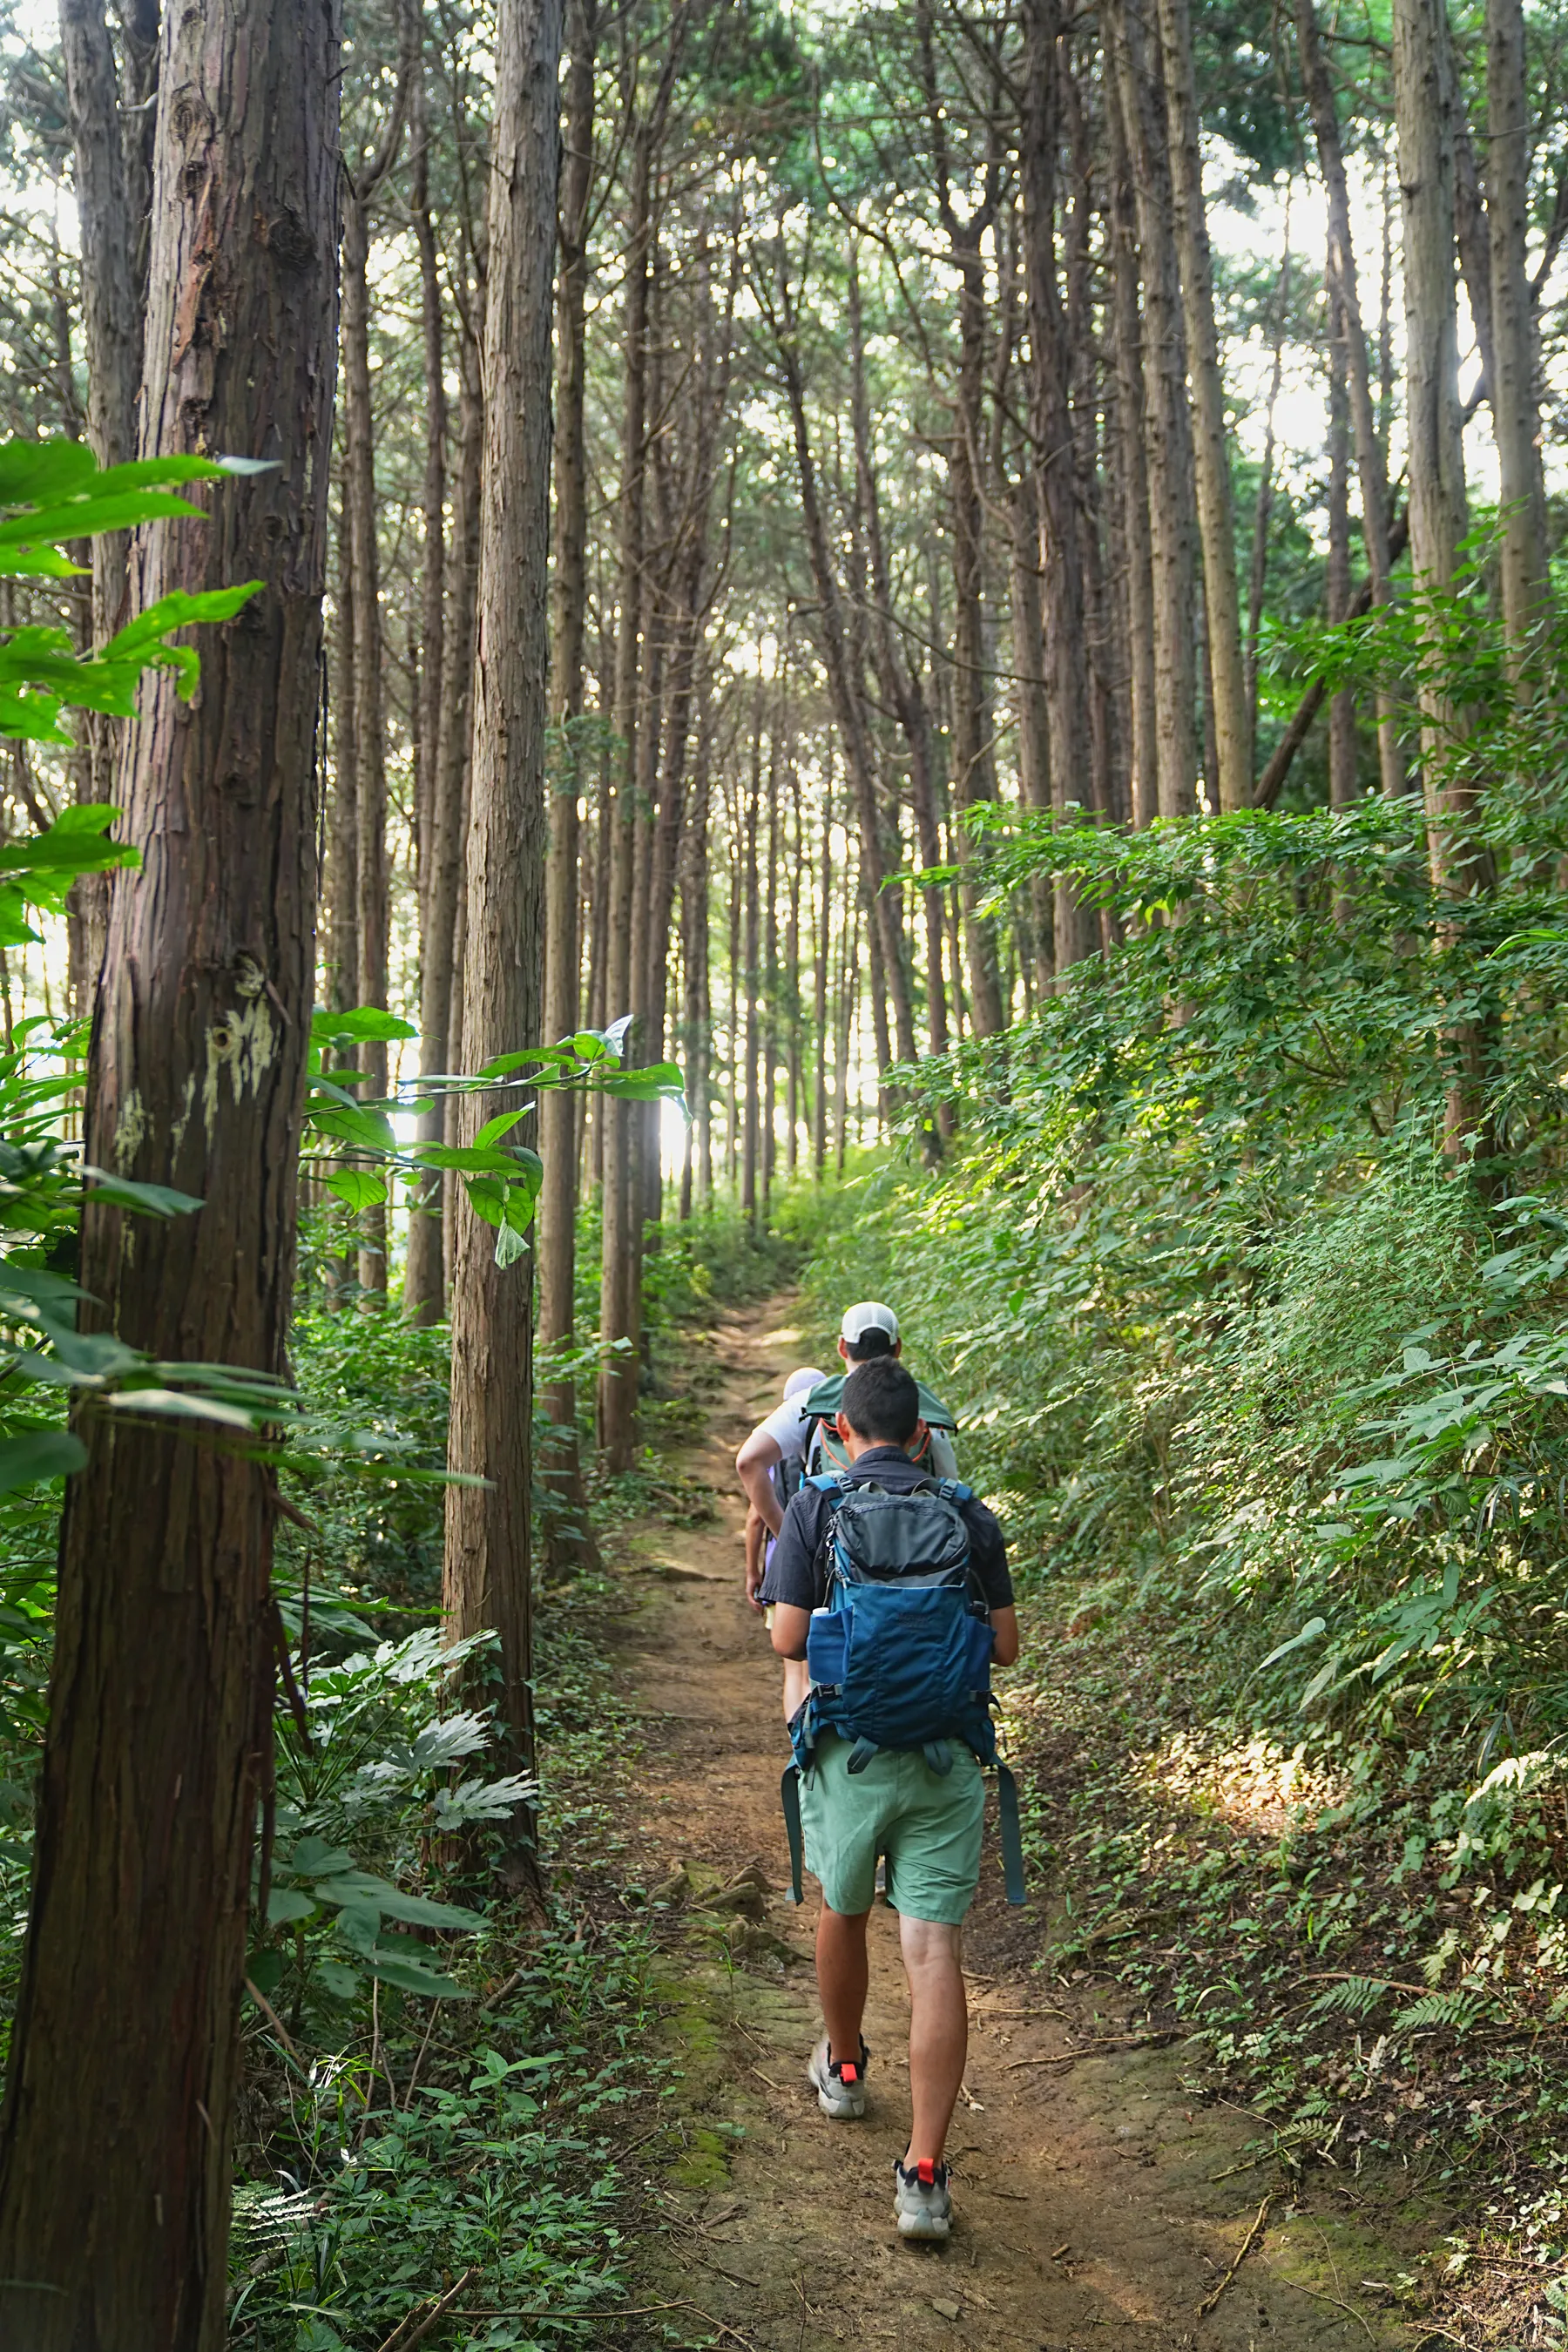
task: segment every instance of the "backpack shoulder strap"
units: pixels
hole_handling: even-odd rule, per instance
[[[945,1478],[939,1480],[932,1479],[928,1482],[933,1489],[949,1501],[961,1507],[974,1499],[973,1490],[962,1480],[955,1478]]]

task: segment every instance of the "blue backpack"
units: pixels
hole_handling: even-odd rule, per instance
[[[836,1501],[825,1538],[827,1604],[812,1612],[807,1635],[808,1697],[789,1726],[795,1761],[784,1773],[782,1793],[791,1853],[793,1900],[800,1903],[803,1850],[799,1802],[799,1775],[812,1768],[817,1737],[827,1729],[852,1743],[847,1769],[861,1772],[879,1748],[921,1751],[933,1772],[952,1770],[951,1742],[960,1740],[997,1774],[1007,1899],[1024,1901],[1016,1782],[997,1756],[990,1680],[993,1638],[985,1602],[973,1574],[968,1526],[963,1512],[973,1491],[958,1480],[928,1480],[904,1493],[826,1473],[807,1482]]]

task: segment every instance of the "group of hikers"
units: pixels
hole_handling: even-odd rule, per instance
[[[783,1785],[795,1901],[801,1900],[802,1859],[822,1888],[815,1960],[825,2029],[806,2068],[823,2114],[839,2122],[865,2116],[869,2053],[861,2031],[868,1982],[867,1925],[879,1892],[897,1913],[910,2001],[911,2126],[903,2158],[894,2160],[896,2226],[907,2239],[945,2240],[952,2223],[945,2142],[964,2073],[968,2034],[961,1927],[978,1887],[984,1802],[983,1767],[997,1763],[990,1700],[990,1668],[1016,1661],[1020,1639],[1004,1539],[994,1515],[958,1479],[952,1414],[904,1367],[898,1316],[884,1303],[866,1300],[845,1310],[837,1343],[844,1371],[829,1379],[809,1366],[790,1373],[781,1405],[750,1433],[735,1460],[747,1501],[745,1596],[764,1619],[784,1669],[784,1707],[794,1755]],[[1006,1769],[998,1766],[1008,1897],[1022,1900],[1016,1793]]]

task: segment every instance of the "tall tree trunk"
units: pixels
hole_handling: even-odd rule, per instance
[[[1275,326],[1270,378],[1265,410],[1266,428],[1254,509],[1245,652],[1245,672],[1250,741],[1256,743],[1258,714],[1259,640],[1264,609],[1275,483],[1276,415],[1282,382],[1284,346],[1290,290],[1291,261],[1288,205],[1284,247],[1277,289]]]
[[[710,1079],[710,1045],[708,1016],[709,878],[708,832],[711,774],[711,711],[706,681],[699,693],[699,717],[690,817],[684,838],[680,874],[684,1087],[688,1115],[688,1146],[683,1160],[680,1214],[683,1223],[692,1214],[695,1190],[706,1198],[711,1188],[711,1158]]]
[[[552,310],[556,235],[561,0],[499,0],[484,355],[485,432],[470,805],[466,885],[468,909],[463,1045],[467,1071],[536,1041],[542,1014],[546,744],[548,707]],[[477,1217],[463,1192],[456,1198],[449,1467],[485,1483],[448,1486],[443,1591],[444,1619],[453,1639],[492,1629],[500,1638],[497,1717],[507,1767],[530,1770],[533,1748],[530,1496],[532,1412],[531,1258],[498,1265],[495,1229]],[[528,1807],[512,1815],[502,1867],[503,1884],[537,1897],[541,1870]],[[462,1143],[512,1097],[458,1096],[456,1124]]]
[[[86,1157],[132,1179],[175,1186],[205,1205],[166,1221],[89,1204],[82,1223],[83,1319],[154,1354],[283,1372],[295,1256],[296,1180],[313,980],[314,799],[334,360],[339,26],[332,0],[211,0],[166,19],[141,436],[143,454],[221,449],[278,468],[202,493],[215,519],[149,525],[134,551],[136,603],[258,579],[263,589],[237,621],[204,635],[202,694],[182,706],[167,671],[143,687],[143,719],[128,735],[117,795],[143,867],[114,877],[89,1074]],[[0,2146],[0,2339],[33,2352],[116,2347],[218,2352],[225,2334],[230,2147],[254,1829],[268,1764],[276,1612],[269,1588],[275,1486],[259,1464],[104,1412],[79,1420],[89,1462],[67,1490],[33,1888]]]
[[[1058,824],[1066,822],[1068,804],[1089,794],[1090,741],[1088,667],[1079,509],[1079,465],[1069,399],[1069,357],[1058,286],[1056,244],[1056,164],[1060,135],[1060,17],[1057,0],[1029,0],[1026,23],[1026,61],[1022,150],[1026,273],[1030,345],[1030,413],[1034,441],[1043,604],[1049,785]],[[1089,914],[1068,877],[1059,874],[1053,884],[1052,963],[1058,976],[1090,952],[1094,940]]]
[[[1521,0],[1487,0],[1488,208],[1493,348],[1491,402],[1499,461],[1502,530],[1501,577],[1504,629],[1511,674],[1521,684],[1529,678],[1533,642],[1547,594],[1546,529],[1537,393],[1534,316],[1525,263],[1531,120],[1526,101]]]
[[[1136,201],[1127,136],[1115,72],[1105,79],[1105,107],[1110,140],[1113,341],[1119,425],[1119,490],[1127,562],[1125,604],[1129,649],[1130,761],[1130,816],[1135,829],[1149,826],[1159,813],[1155,714],[1155,641],[1142,323],[1139,308],[1140,270]]]
[[[1413,572],[1426,597],[1441,601],[1451,589],[1467,521],[1458,359],[1453,188],[1453,121],[1457,100],[1444,0],[1396,0],[1393,17],[1394,88],[1404,222],[1403,253],[1406,338],[1406,422],[1409,447],[1409,522]],[[1423,770],[1431,871],[1439,887],[1451,878],[1446,813],[1465,795],[1444,768],[1458,714],[1440,671],[1445,631],[1440,610],[1430,619],[1419,698],[1423,716]]]
[[[1359,297],[1347,183],[1333,86],[1322,52],[1313,0],[1296,0],[1296,25],[1302,73],[1310,108],[1328,208],[1330,291],[1337,304],[1343,332],[1348,387],[1361,495],[1363,528],[1374,606],[1386,605],[1390,599],[1390,511],[1385,436],[1373,407],[1368,355]],[[1406,786],[1394,698],[1385,688],[1376,697],[1380,771],[1384,795],[1398,796]],[[1385,268],[1384,310],[1388,301]]]
[[[821,806],[822,840],[814,976],[814,1045],[815,1054],[812,1144],[814,1179],[820,1183],[825,1171],[827,1139],[827,1032],[829,966],[831,954],[833,779],[829,761]]]
[[[742,1144],[742,1210],[754,1228],[759,1218],[760,1099],[760,886],[758,847],[761,795],[762,735],[762,698],[759,682],[753,726],[750,781],[744,806],[742,860],[744,900],[744,1088]]]
[[[435,740],[429,855],[422,879],[420,1013],[422,1064],[427,1073],[449,1073],[459,1057],[461,1013],[458,999],[458,933],[466,851],[467,779],[470,738],[479,541],[480,479],[485,432],[479,352],[466,325],[459,344],[460,393],[458,471],[447,572],[442,684]],[[423,1192],[410,1223],[405,1284],[405,1310],[421,1324],[435,1324],[443,1315],[447,1229],[443,1202],[451,1187],[437,1180]],[[437,1144],[446,1139],[449,1103],[438,1097],[421,1120],[420,1139]]]
[[[368,223],[365,199],[353,189],[345,191],[342,249],[342,320],[345,445],[345,487],[353,563],[356,794],[358,819],[357,892],[359,944],[358,1003],[384,1010],[387,1003],[390,901],[386,836],[386,785],[384,695],[384,646],[380,593],[374,423],[369,361]],[[385,1293],[388,1278],[386,1211],[384,1205],[363,1212],[358,1279],[363,1291]],[[387,1088],[387,1054],[384,1041],[370,1041],[362,1048],[363,1100],[384,1098]]]
[[[808,555],[818,599],[821,643],[838,731],[845,752],[858,823],[861,868],[869,899],[868,919],[878,929],[893,1007],[899,1060],[912,1063],[916,1055],[912,999],[906,944],[896,894],[881,888],[887,871],[871,746],[866,730],[863,699],[852,677],[839,584],[823,517],[816,463],[809,441],[800,357],[794,320],[782,287],[780,312],[773,324],[791,413]]]
[[[858,248],[852,242],[849,257],[848,291],[852,378],[852,423],[855,440],[858,495],[865,518],[873,608],[870,646],[880,694],[897,713],[910,762],[910,793],[922,866],[932,869],[943,864],[935,790],[935,752],[930,712],[919,677],[902,654],[892,622],[890,571],[884,535],[866,378],[863,318]],[[933,886],[921,891],[926,942],[927,1036],[930,1053],[941,1056],[948,1047],[946,1001],[942,965],[943,910],[940,887]]]
[[[1330,467],[1328,514],[1327,619],[1334,625],[1349,617],[1352,603],[1349,499],[1350,418],[1344,326],[1340,306],[1331,294],[1329,299],[1331,320],[1329,439]],[[1346,687],[1331,698],[1329,723],[1329,773],[1331,806],[1346,806],[1356,795],[1355,703],[1353,690]]]
[[[633,918],[636,876],[639,697],[645,610],[649,267],[652,236],[653,125],[646,117],[633,130],[623,318],[624,385],[618,564],[619,613],[613,717],[617,744],[614,800],[607,813],[611,843],[606,967],[608,1018],[617,1019],[634,1010]],[[637,1380],[638,1300],[636,1295],[639,1211],[633,1146],[634,1105],[607,1098],[603,1105],[605,1131],[600,1324],[601,1345],[607,1350],[616,1340],[631,1340],[631,1349],[603,1356],[598,1390],[598,1441],[606,1466],[616,1472],[629,1469],[633,1458]]]
[[[789,860],[788,912],[784,950],[783,995],[785,1020],[786,1104],[786,1166],[792,1183],[798,1171],[801,1066],[800,977],[800,920],[805,863],[804,817],[799,771],[792,768],[791,794],[794,840]]]
[[[350,506],[346,483],[341,485],[337,536],[337,572],[334,625],[331,635],[333,692],[331,712],[332,779],[329,830],[328,891],[331,919],[328,1000],[335,1010],[351,1009],[357,1001],[359,973],[358,879],[357,728],[354,703],[354,617]]]
[[[1158,814],[1166,820],[1189,814],[1195,804],[1196,709],[1192,429],[1188,408],[1179,273],[1172,227],[1173,199],[1157,60],[1147,52],[1141,21],[1126,0],[1109,0],[1105,17],[1135,195],[1144,300],[1142,350],[1153,622],[1154,741]]]
[[[442,842],[440,735],[445,655],[447,562],[446,527],[447,404],[445,385],[441,283],[428,188],[429,128],[426,66],[422,53],[416,66],[413,90],[413,169],[410,208],[419,259],[426,417],[426,445],[421,561],[421,641],[417,686],[416,862],[420,940],[421,1076],[447,1070],[445,1034],[437,1046],[425,1018],[427,994],[434,1022],[437,991],[426,988],[432,962],[450,954],[451,907],[441,924],[437,866]],[[404,1285],[404,1310],[420,1323],[437,1320],[442,1304],[441,1224],[442,1177],[434,1172],[422,1179],[411,1204]],[[422,1120],[422,1139],[438,1143],[444,1138],[444,1107],[438,1100]]]
[[[1158,9],[1188,368],[1192,389],[1193,436],[1221,809],[1237,810],[1249,804],[1252,789],[1252,744],[1244,671],[1224,389],[1214,303],[1213,269],[1202,184],[1202,163],[1188,0],[1159,0]]]
[[[599,0],[567,0],[568,67],[556,311],[557,329],[555,488],[556,552],[552,703],[557,730],[556,782],[551,797],[546,881],[545,1040],[554,1044],[578,1027],[581,960],[577,920],[579,839],[587,589],[587,467],[585,429],[587,246],[594,174],[595,90]],[[543,1176],[538,1210],[539,1342],[542,1349],[567,1349],[575,1337],[576,1102],[566,1092],[545,1090],[541,1101],[540,1133]],[[587,1534],[586,1503],[577,1447],[575,1381],[558,1372],[543,1390],[544,1414],[552,1433],[540,1478],[552,1501],[546,1538],[552,1565],[564,1570],[583,1559]]]
[[[71,139],[82,268],[82,303],[87,366],[87,434],[96,459],[105,468],[129,461],[135,449],[135,405],[141,381],[143,279],[137,251],[145,206],[132,207],[121,129],[119,77],[102,0],[60,0],[59,24]],[[81,876],[72,887],[70,992],[78,1013],[88,1012],[102,957],[108,906],[108,876]],[[91,541],[91,625],[94,643],[102,645],[126,620],[128,533],[111,531]],[[80,796],[96,804],[110,803],[119,723],[103,714],[87,714],[84,759],[79,770]]]
[[[1020,790],[1025,805],[1039,815],[1052,809],[1051,761],[1041,583],[1041,491],[1031,470],[1024,471],[1011,499],[1009,559],[1014,685],[1019,735],[1018,761]],[[1042,1000],[1052,991],[1055,974],[1053,887],[1049,875],[1040,874],[1031,883],[1031,922],[1036,986]]]

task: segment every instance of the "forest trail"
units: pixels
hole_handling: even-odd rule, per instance
[[[1046,1892],[1036,1883],[1024,1914],[1005,1910],[994,1834],[966,1942],[973,2013],[970,2064],[952,2139],[956,2231],[946,2250],[907,2246],[891,2229],[890,2168],[907,2125],[906,2006],[894,1917],[879,1904],[871,1923],[871,2112],[861,2125],[835,2125],[820,2115],[804,2073],[817,2019],[810,1952],[816,1898],[792,1908],[777,1782],[787,1751],[779,1712],[779,1670],[741,1592],[742,1507],[731,1470],[734,1446],[775,1400],[801,1350],[788,1297],[721,1319],[690,1370],[709,1418],[680,1467],[712,1490],[717,1517],[696,1528],[646,1524],[627,1537],[618,1566],[652,1594],[616,1637],[645,1723],[644,1759],[631,1794],[634,1851],[650,1887],[685,1868],[694,1892],[668,1992],[682,2070],[685,2147],[647,2178],[662,2227],[639,2261],[637,2305],[704,2340],[765,2352],[825,2352],[828,2345],[884,2342],[988,2352],[1317,2352],[1411,2342],[1357,2290],[1397,2258],[1342,2221],[1274,2198],[1265,2226],[1211,2312],[1200,2315],[1247,2237],[1271,2175],[1244,2162],[1250,2119],[1199,2102],[1184,2087],[1181,2049],[1150,2047],[1068,2058],[1079,2045],[1126,2032],[1114,1988],[1060,1984],[1029,1964],[1042,1943]]]

